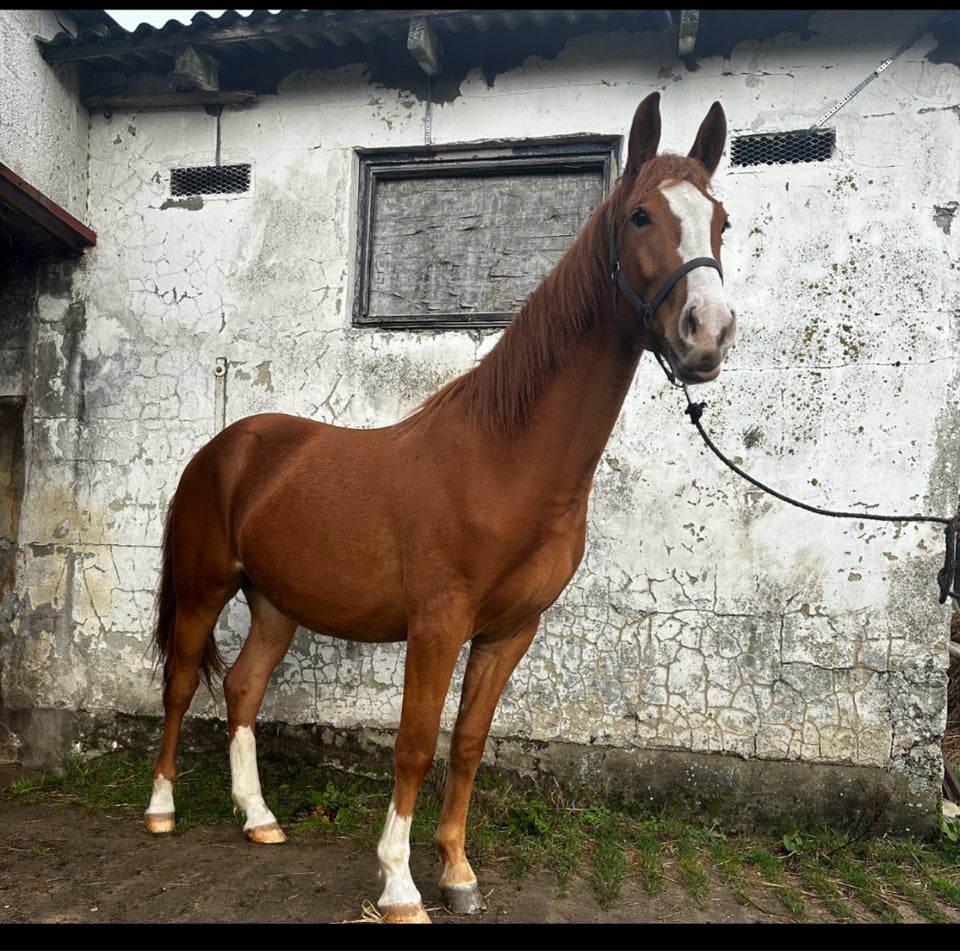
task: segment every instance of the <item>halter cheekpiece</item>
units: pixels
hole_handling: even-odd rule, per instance
[[[651,349],[667,376],[671,385],[677,381],[675,375],[660,353],[652,326],[652,319],[657,309],[681,278],[694,269],[700,267],[711,267],[717,270],[723,281],[723,272],[720,263],[712,257],[697,257],[685,262],[672,273],[667,279],[649,303],[644,302],[630,285],[620,266],[612,220],[608,220],[610,273],[613,295],[613,309],[614,317],[621,340],[628,342],[619,320],[617,302],[618,292],[622,291],[642,321],[652,344]]]

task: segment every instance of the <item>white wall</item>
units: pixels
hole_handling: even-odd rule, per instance
[[[77,25],[66,11],[2,9],[0,13],[0,88],[2,95],[0,114],[0,160],[26,181],[80,220],[85,220],[88,156],[88,113],[78,99],[76,65],[52,67],[44,61],[34,40],[37,35],[48,38],[65,29],[75,34]]]
[[[163,514],[186,460],[214,433],[215,361],[227,358],[227,419],[277,409],[354,427],[391,423],[490,349],[493,334],[355,331],[351,326],[358,148],[423,145],[424,105],[404,90],[374,87],[353,67],[289,76],[275,96],[223,112],[222,161],[252,163],[254,184],[249,196],[205,200],[197,211],[170,204],[167,183],[171,167],[214,161],[215,121],[200,108],[124,111],[91,116],[89,223],[100,235],[84,270],[85,328],[77,339],[83,419],[71,437],[71,401],[35,420],[37,448],[24,511],[22,588],[31,606],[49,606],[23,622],[24,659],[6,674],[5,699],[42,706],[160,713],[148,642]],[[704,447],[656,363],[642,365],[597,474],[586,557],[506,691],[492,731],[504,736],[871,767],[904,774],[919,798],[939,790],[949,606],[939,606],[936,574],[942,559],[942,527],[823,518],[785,505],[736,478]],[[703,422],[721,448],[756,477],[806,502],[843,511],[953,515],[957,497],[958,230],[943,213],[958,202],[957,68],[924,59],[935,42],[928,33],[828,122],[837,131],[837,154],[826,163],[735,168],[724,158],[714,183],[734,222],[724,249],[725,278],[739,313],[739,340],[719,381],[692,394],[709,403]],[[916,16],[823,15],[809,41],[790,36],[738,45],[730,58],[703,59],[694,73],[677,63],[668,35],[599,34],[578,38],[553,60],[532,59],[488,85],[471,73],[454,103],[432,106],[432,139],[436,145],[576,133],[625,134],[639,99],[661,90],[665,148],[686,152],[711,101],[721,100],[733,134],[804,129],[869,74],[918,24]],[[403,649],[338,643],[301,631],[276,673],[261,715],[268,720],[393,726],[399,718]],[[218,633],[229,655],[239,648],[247,619],[242,603],[226,611]],[[58,348],[62,327],[41,317],[38,353]],[[36,386],[65,397],[62,366]],[[224,714],[201,689],[194,712]]]

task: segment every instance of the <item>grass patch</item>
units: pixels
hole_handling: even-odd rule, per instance
[[[634,860],[632,864],[643,890],[650,896],[661,894],[666,888],[666,879],[662,856],[661,840],[656,822],[643,822],[631,831],[628,841],[633,848]]]
[[[723,835],[716,829],[664,815],[655,816],[614,811],[515,788],[502,777],[480,773],[468,817],[467,849],[477,872],[496,864],[517,885],[534,872],[554,875],[561,897],[577,874],[590,882],[598,905],[611,909],[621,900],[628,883],[654,897],[679,886],[698,907],[705,908],[720,886],[741,904],[769,911],[778,901],[791,921],[829,920],[893,923],[911,919],[937,923],[957,920],[960,903],[960,845],[952,827],[936,843],[848,837],[831,830],[795,831],[781,837]],[[266,762],[260,766],[266,801],[290,837],[325,835],[354,837],[359,847],[373,847],[380,834],[392,788],[391,780],[369,779],[322,767],[292,767]],[[140,820],[150,795],[152,761],[117,752],[93,760],[69,762],[62,775],[19,779],[0,791],[0,799],[76,804],[90,812]],[[176,786],[178,830],[224,822],[242,826],[244,816],[233,813],[227,761],[183,754]],[[421,791],[411,831],[412,843],[432,844],[442,802],[443,768],[432,773]]]
[[[801,892],[788,880],[783,858],[768,848],[760,847],[753,847],[748,850],[747,859],[757,868],[765,883],[769,885],[792,918],[801,923],[809,919],[806,903]]]
[[[855,912],[845,897],[837,882],[823,869],[822,864],[817,857],[802,856],[797,860],[795,867],[798,875],[809,890],[821,900],[838,922],[853,923],[857,921]]]
[[[704,856],[700,832],[696,827],[684,827],[675,844],[675,848],[680,879],[700,908],[704,908],[709,892],[709,880],[703,860]]]
[[[709,845],[709,854],[718,878],[730,887],[738,903],[744,905],[749,903],[749,887],[746,879],[744,858],[739,850],[730,847],[722,837],[719,837]]]
[[[838,854],[831,857],[831,865],[843,884],[847,886],[855,897],[864,907],[877,916],[882,923],[901,923],[903,919],[898,909],[885,900],[881,890],[879,877],[876,873],[872,874],[864,865],[849,854]]]
[[[624,837],[614,816],[609,816],[599,823],[595,829],[593,865],[591,882],[598,904],[605,909],[612,907],[620,897],[628,869],[628,864],[624,846]]]

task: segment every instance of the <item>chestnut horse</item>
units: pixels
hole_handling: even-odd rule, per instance
[[[250,633],[223,681],[227,710],[233,802],[246,815],[244,831],[253,842],[283,842],[284,836],[262,795],[256,758],[255,723],[271,673],[287,652],[298,625],[326,635],[366,642],[406,641],[403,701],[394,754],[394,787],[377,852],[384,887],[377,906],[388,922],[430,921],[409,869],[409,829],[418,791],[433,761],[444,703],[461,648],[470,643],[436,838],[442,899],[457,914],[486,910],[465,849],[465,822],[476,772],[501,692],[535,635],[541,615],[565,589],[584,553],[588,499],[595,471],[644,350],[653,350],[670,377],[689,384],[715,379],[735,336],[735,315],[723,289],[719,258],[727,214],[708,189],[726,139],[726,120],[719,102],[705,116],[689,155],[658,154],[660,134],[659,92],[640,102],[631,127],[625,171],[557,265],[528,297],[493,349],[478,364],[425,401],[412,416],[385,428],[354,430],[281,414],[256,415],[231,424],[200,450],[186,467],[167,513],[154,643],[163,666],[165,722],[145,824],[155,834],[174,830],[175,758],[182,722],[203,674],[208,683],[223,670],[213,626],[228,601],[242,590],[251,613]]]

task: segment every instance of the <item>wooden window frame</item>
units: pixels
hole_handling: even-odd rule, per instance
[[[372,247],[378,185],[385,181],[404,179],[462,179],[518,173],[524,174],[599,171],[602,197],[608,195],[617,174],[621,141],[618,137],[590,136],[540,143],[442,151],[360,151],[357,258],[353,314],[353,325],[357,327],[417,330],[503,328],[517,311],[425,313],[420,316],[375,314],[370,312]],[[531,291],[541,275],[537,275],[531,284]]]

